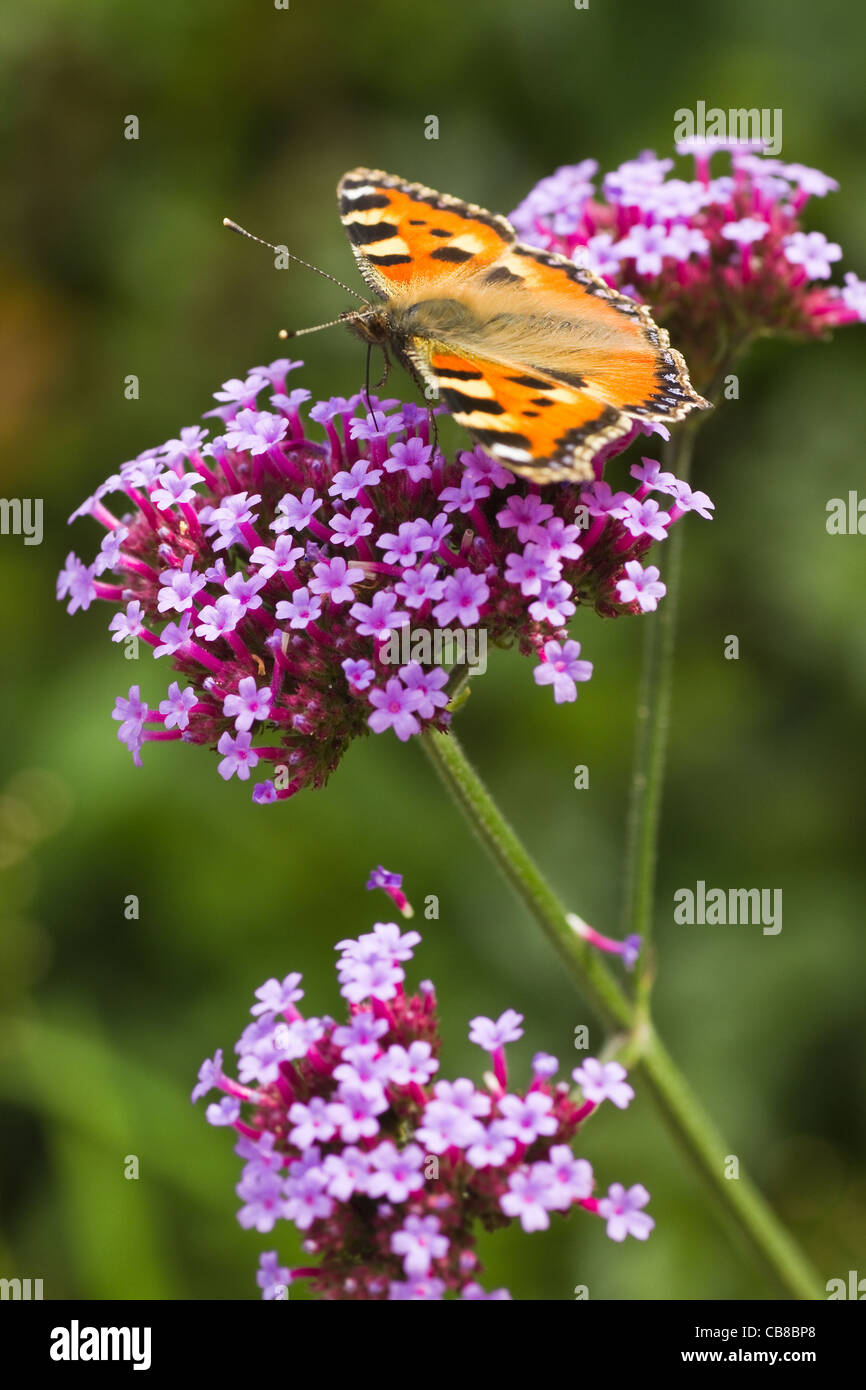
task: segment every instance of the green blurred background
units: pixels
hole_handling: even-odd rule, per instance
[[[387,911],[363,887],[372,864],[403,870],[410,897],[440,896],[412,977],[437,980],[446,1041],[443,1074],[479,1074],[481,1055],[466,1042],[468,1017],[514,1006],[527,1016],[527,1038],[513,1050],[516,1073],[540,1047],[574,1064],[573,1027],[589,1022],[594,1051],[604,1035],[447,801],[418,748],[386,736],[354,745],[327,789],[273,809],[253,807],[247,786],[221,783],[205,750],[149,745],[139,771],[116,739],[111,704],[133,680],[158,699],[167,678],[145,652],[136,668],[107,640],[105,607],[69,619],[53,597],[54,576],[70,545],[90,557],[98,528],[65,517],[119,462],[195,423],[221,381],[280,354],[276,328],[318,322],[346,307],[342,293],[302,271],[276,277],[269,256],[223,232],[224,213],[356,283],[333,197],[339,174],[358,163],[383,167],[506,212],[553,167],[594,154],[605,170],[649,146],[668,153],[678,106],[782,107],[785,158],[827,169],[843,191],[810,209],[810,224],[844,244],[847,268],[866,272],[866,183],[861,65],[866,16],[841,1],[714,5],[505,0],[408,5],[215,0],[132,6],[113,0],[6,8],[0,27],[5,185],[0,253],[3,495],[45,498],[45,539],[38,549],[9,536],[0,542],[3,655],[0,1168],[0,1274],[44,1278],[45,1298],[253,1298],[257,1253],[276,1241],[237,1227],[231,1136],[209,1129],[187,1098],[200,1059],[237,1038],[254,988],[267,976],[302,969],[312,1012],[337,1010],[332,945]],[[808,348],[768,342],[740,367],[741,399],[719,408],[701,438],[696,480],[718,503],[713,525],[690,518],[658,903],[660,1026],[699,1095],[827,1279],[862,1265],[866,1231],[863,1010],[863,724],[866,689],[862,538],[826,535],[825,502],[862,485],[863,335],[856,327]],[[556,708],[519,655],[496,654],[458,722],[466,746],[567,902],[602,929],[618,930],[623,835],[642,624],[579,615],[573,629],[596,668],[577,705]],[[579,1216],[533,1237],[510,1231],[482,1242],[490,1287],[505,1283],[518,1298],[569,1299],[579,1283],[596,1299],[766,1298],[775,1293],[720,1225],[644,1090],[629,1111],[602,1113],[585,1135],[600,1181],[646,1182],[658,1228],[647,1245],[612,1246],[599,1222]],[[710,885],[782,887],[786,917],[777,938],[752,927],[675,927],[671,894],[701,877]],[[303,381],[318,395],[358,390],[363,355],[347,334],[310,339]],[[740,636],[740,661],[722,659],[725,635]],[[590,766],[590,790],[572,789],[576,763]],[[124,920],[124,896],[140,895],[140,921]],[[123,399],[126,374],[140,376],[140,400]],[[139,141],[122,138],[127,114],[140,117]],[[140,1157],[140,1180],[123,1179],[127,1154]],[[287,1228],[276,1243],[289,1261],[298,1257]],[[440,120],[438,141],[423,138],[429,114]]]

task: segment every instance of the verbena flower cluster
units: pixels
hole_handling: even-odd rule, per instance
[[[600,197],[592,183],[599,167],[593,159],[562,168],[540,182],[510,217],[525,240],[572,257],[633,298],[651,303],[655,319],[667,327],[674,343],[684,354],[698,390],[710,390],[718,369],[756,333],[777,333],[809,338],[823,335],[833,326],[866,319],[866,283],[848,271],[841,287],[825,284],[843,251],[821,232],[804,230],[800,222],[808,201],[839,188],[835,180],[818,170],[764,156],[752,145],[693,139],[678,144],[677,153],[694,157],[694,178],[670,177],[675,161],[647,151],[603,176]],[[729,160],[721,171],[718,161],[728,154]]]
[[[518,1221],[526,1232],[548,1228],[552,1216],[578,1206],[603,1218],[611,1240],[646,1239],[655,1223],[644,1209],[650,1197],[644,1186],[615,1184],[597,1197],[592,1166],[571,1147],[580,1123],[605,1099],[624,1109],[634,1096],[622,1065],[589,1058],[571,1073],[582,1094],[576,1099],[568,1083],[553,1081],[560,1064],[550,1055],[537,1053],[527,1089],[510,1084],[504,1048],[522,1036],[522,1015],[508,1008],[496,1022],[483,1016],[471,1020],[469,1038],[491,1057],[482,1087],[466,1076],[449,1081],[439,1076],[441,1043],[433,984],[424,980],[412,996],[404,992],[405,968],[420,940],[419,933],[378,921],[370,932],[338,943],[337,975],[349,1010],[346,1022],[301,1014],[300,974],[267,980],[256,992],[253,1017],[237,1044],[239,1081],[225,1075],[221,1051],[201,1065],[193,1102],[216,1086],[226,1094],[206,1108],[209,1123],[235,1129],[243,1168],[237,1190],[240,1226],[268,1234],[283,1220],[303,1235],[302,1249],[315,1263],[294,1268],[280,1264],[277,1251],[263,1253],[258,1278],[265,1299],[286,1298],[291,1281],[306,1277],[314,1294],[326,1299],[385,1300],[441,1300],[448,1294],[471,1300],[510,1298],[506,1289],[484,1292],[475,1236]],[[398,876],[379,869],[369,880],[405,905]]]
[[[637,425],[598,459],[596,481],[579,491],[565,484],[540,489],[515,477],[478,449],[448,460],[430,438],[430,414],[417,405],[359,395],[310,404],[309,390],[287,386],[287,375],[303,363],[281,359],[225,384],[216,395],[223,432],[213,439],[198,426],[124,464],[72,516],[89,515],[106,529],[101,548],[91,564],[70,553],[57,588],[70,613],[103,599],[116,610],[109,625],[114,642],[145,642],[179,674],[153,706],[135,685],[116,703],[118,734],[139,765],[144,742],[178,740],[217,747],[221,777],[248,780],[254,769],[270,764],[273,775],[254,783],[253,798],[262,805],[324,783],[354,736],[391,730],[403,741],[425,728],[447,728],[451,694],[481,644],[513,645],[537,659],[534,677],[559,703],[572,701],[593,670],[566,626],[579,603],[606,615],[652,611],[666,590],[655,565],[644,563],[646,551],[688,510],[709,518],[712,502],[648,458],[632,465],[633,491],[614,491],[600,476],[606,460],[640,435],[668,432],[660,425]],[[122,499],[120,516],[105,501],[112,492]]]

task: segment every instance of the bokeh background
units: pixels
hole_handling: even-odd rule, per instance
[[[604,1036],[547,947],[447,802],[419,750],[386,736],[356,744],[326,789],[277,808],[254,808],[247,786],[221,783],[206,750],[150,744],[140,771],[117,741],[109,709],[133,680],[158,699],[166,678],[146,652],[134,670],[107,637],[105,608],[69,619],[53,597],[54,576],[70,544],[88,556],[99,540],[86,520],[67,533],[66,516],[118,463],[196,421],[222,381],[280,353],[276,329],[318,322],[345,308],[342,293],[303,271],[276,276],[269,256],[221,229],[226,213],[354,283],[355,269],[333,205],[336,179],[356,163],[379,165],[506,212],[555,166],[594,154],[607,169],[649,146],[668,153],[678,106],[782,107],[785,158],[827,169],[843,191],[810,207],[810,222],[844,245],[847,267],[866,272],[866,182],[861,60],[866,16],[841,0],[725,4],[492,0],[410,7],[395,0],[172,3],[45,0],[5,10],[1,23],[3,180],[1,265],[2,495],[45,498],[43,545],[0,541],[3,668],[0,800],[2,903],[0,1074],[0,1274],[44,1278],[45,1298],[254,1298],[257,1254],[276,1242],[236,1226],[232,1142],[187,1104],[199,1059],[235,1041],[259,982],[300,968],[314,1012],[337,1009],[332,944],[386,911],[363,887],[372,864],[403,870],[411,897],[440,896],[441,919],[427,924],[416,976],[436,979],[447,1041],[443,1074],[480,1074],[481,1055],[466,1042],[468,1017],[514,1006],[527,1016],[526,1040],[512,1050],[518,1071],[540,1047],[574,1063],[573,1027],[586,1021],[596,1050]],[[696,480],[718,503],[713,525],[690,518],[658,903],[660,1028],[738,1154],[828,1279],[862,1265],[866,1231],[862,752],[866,689],[862,537],[827,536],[826,499],[863,487],[863,329],[808,347],[766,342],[740,367],[741,398],[717,411],[701,438]],[[576,706],[557,708],[517,654],[496,654],[458,723],[468,750],[565,899],[598,927],[616,930],[641,623],[580,616],[573,627],[596,671]],[[646,1183],[658,1229],[647,1245],[612,1246],[599,1223],[579,1216],[542,1234],[503,1233],[482,1243],[490,1287],[505,1283],[519,1299],[569,1299],[580,1282],[598,1299],[770,1298],[775,1292],[726,1233],[641,1087],[630,1111],[600,1114],[585,1136],[599,1179]],[[710,885],[782,887],[784,930],[674,926],[672,892],[703,877]],[[360,346],[338,331],[308,340],[303,382],[320,395],[358,390],[363,366]],[[722,659],[725,635],[740,636],[740,661]],[[590,790],[572,789],[576,763],[590,766]],[[140,400],[123,399],[126,374],[140,376]],[[140,117],[139,141],[122,138],[125,115]],[[140,895],[140,921],[124,920],[127,894]],[[140,1180],[123,1179],[127,1154],[139,1156]],[[298,1256],[287,1228],[277,1244],[289,1262]],[[439,116],[439,140],[423,138],[429,114]]]

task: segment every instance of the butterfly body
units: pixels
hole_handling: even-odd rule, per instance
[[[498,462],[540,483],[593,477],[592,457],[607,443],[628,432],[634,419],[674,420],[708,404],[691,388],[685,364],[647,310],[564,257],[521,244],[506,218],[383,172],[356,168],[342,178],[338,191],[340,210],[360,271],[376,295],[376,302],[343,318],[365,341],[391,348],[429,395],[441,396],[453,415]]]

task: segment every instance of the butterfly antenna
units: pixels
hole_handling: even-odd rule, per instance
[[[366,305],[368,301],[354,289],[346,285],[334,276],[288,251],[284,246],[278,247],[267,241],[251,233],[230,218],[223,218],[223,225],[230,230],[249,239],[259,243],[278,254],[287,256],[289,260],[305,267],[336,284],[345,291]]]
[[[320,331],[320,330],[349,321],[357,315],[352,314],[345,314],[335,319],[319,325],[304,328],[296,330],[280,329],[277,336],[282,339],[293,339],[299,336]]]

